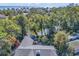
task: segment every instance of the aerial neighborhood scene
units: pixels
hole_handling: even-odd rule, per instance
[[[1,3],[0,6],[0,56],[78,56],[79,54],[79,4],[77,3]]]

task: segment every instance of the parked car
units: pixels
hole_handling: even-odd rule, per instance
[[[35,41],[37,40],[36,36],[34,35],[29,36]]]
[[[78,40],[79,38],[79,34],[75,33],[77,34],[71,34],[73,35],[69,36],[69,41],[71,41]]]

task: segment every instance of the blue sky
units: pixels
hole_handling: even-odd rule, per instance
[[[39,7],[61,7],[69,5],[69,3],[0,3],[0,6],[26,6]]]

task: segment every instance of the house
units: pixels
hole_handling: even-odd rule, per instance
[[[25,36],[20,46],[16,49],[14,57],[15,56],[56,56],[57,54],[56,53],[56,49],[52,46],[38,45],[33,45],[33,41],[30,37],[26,36]]]
[[[0,19],[5,19],[7,17],[5,15],[1,14],[0,15]]]

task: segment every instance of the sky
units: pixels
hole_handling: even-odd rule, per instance
[[[69,5],[69,3],[0,3],[0,6],[25,6],[38,7],[61,7]]]

